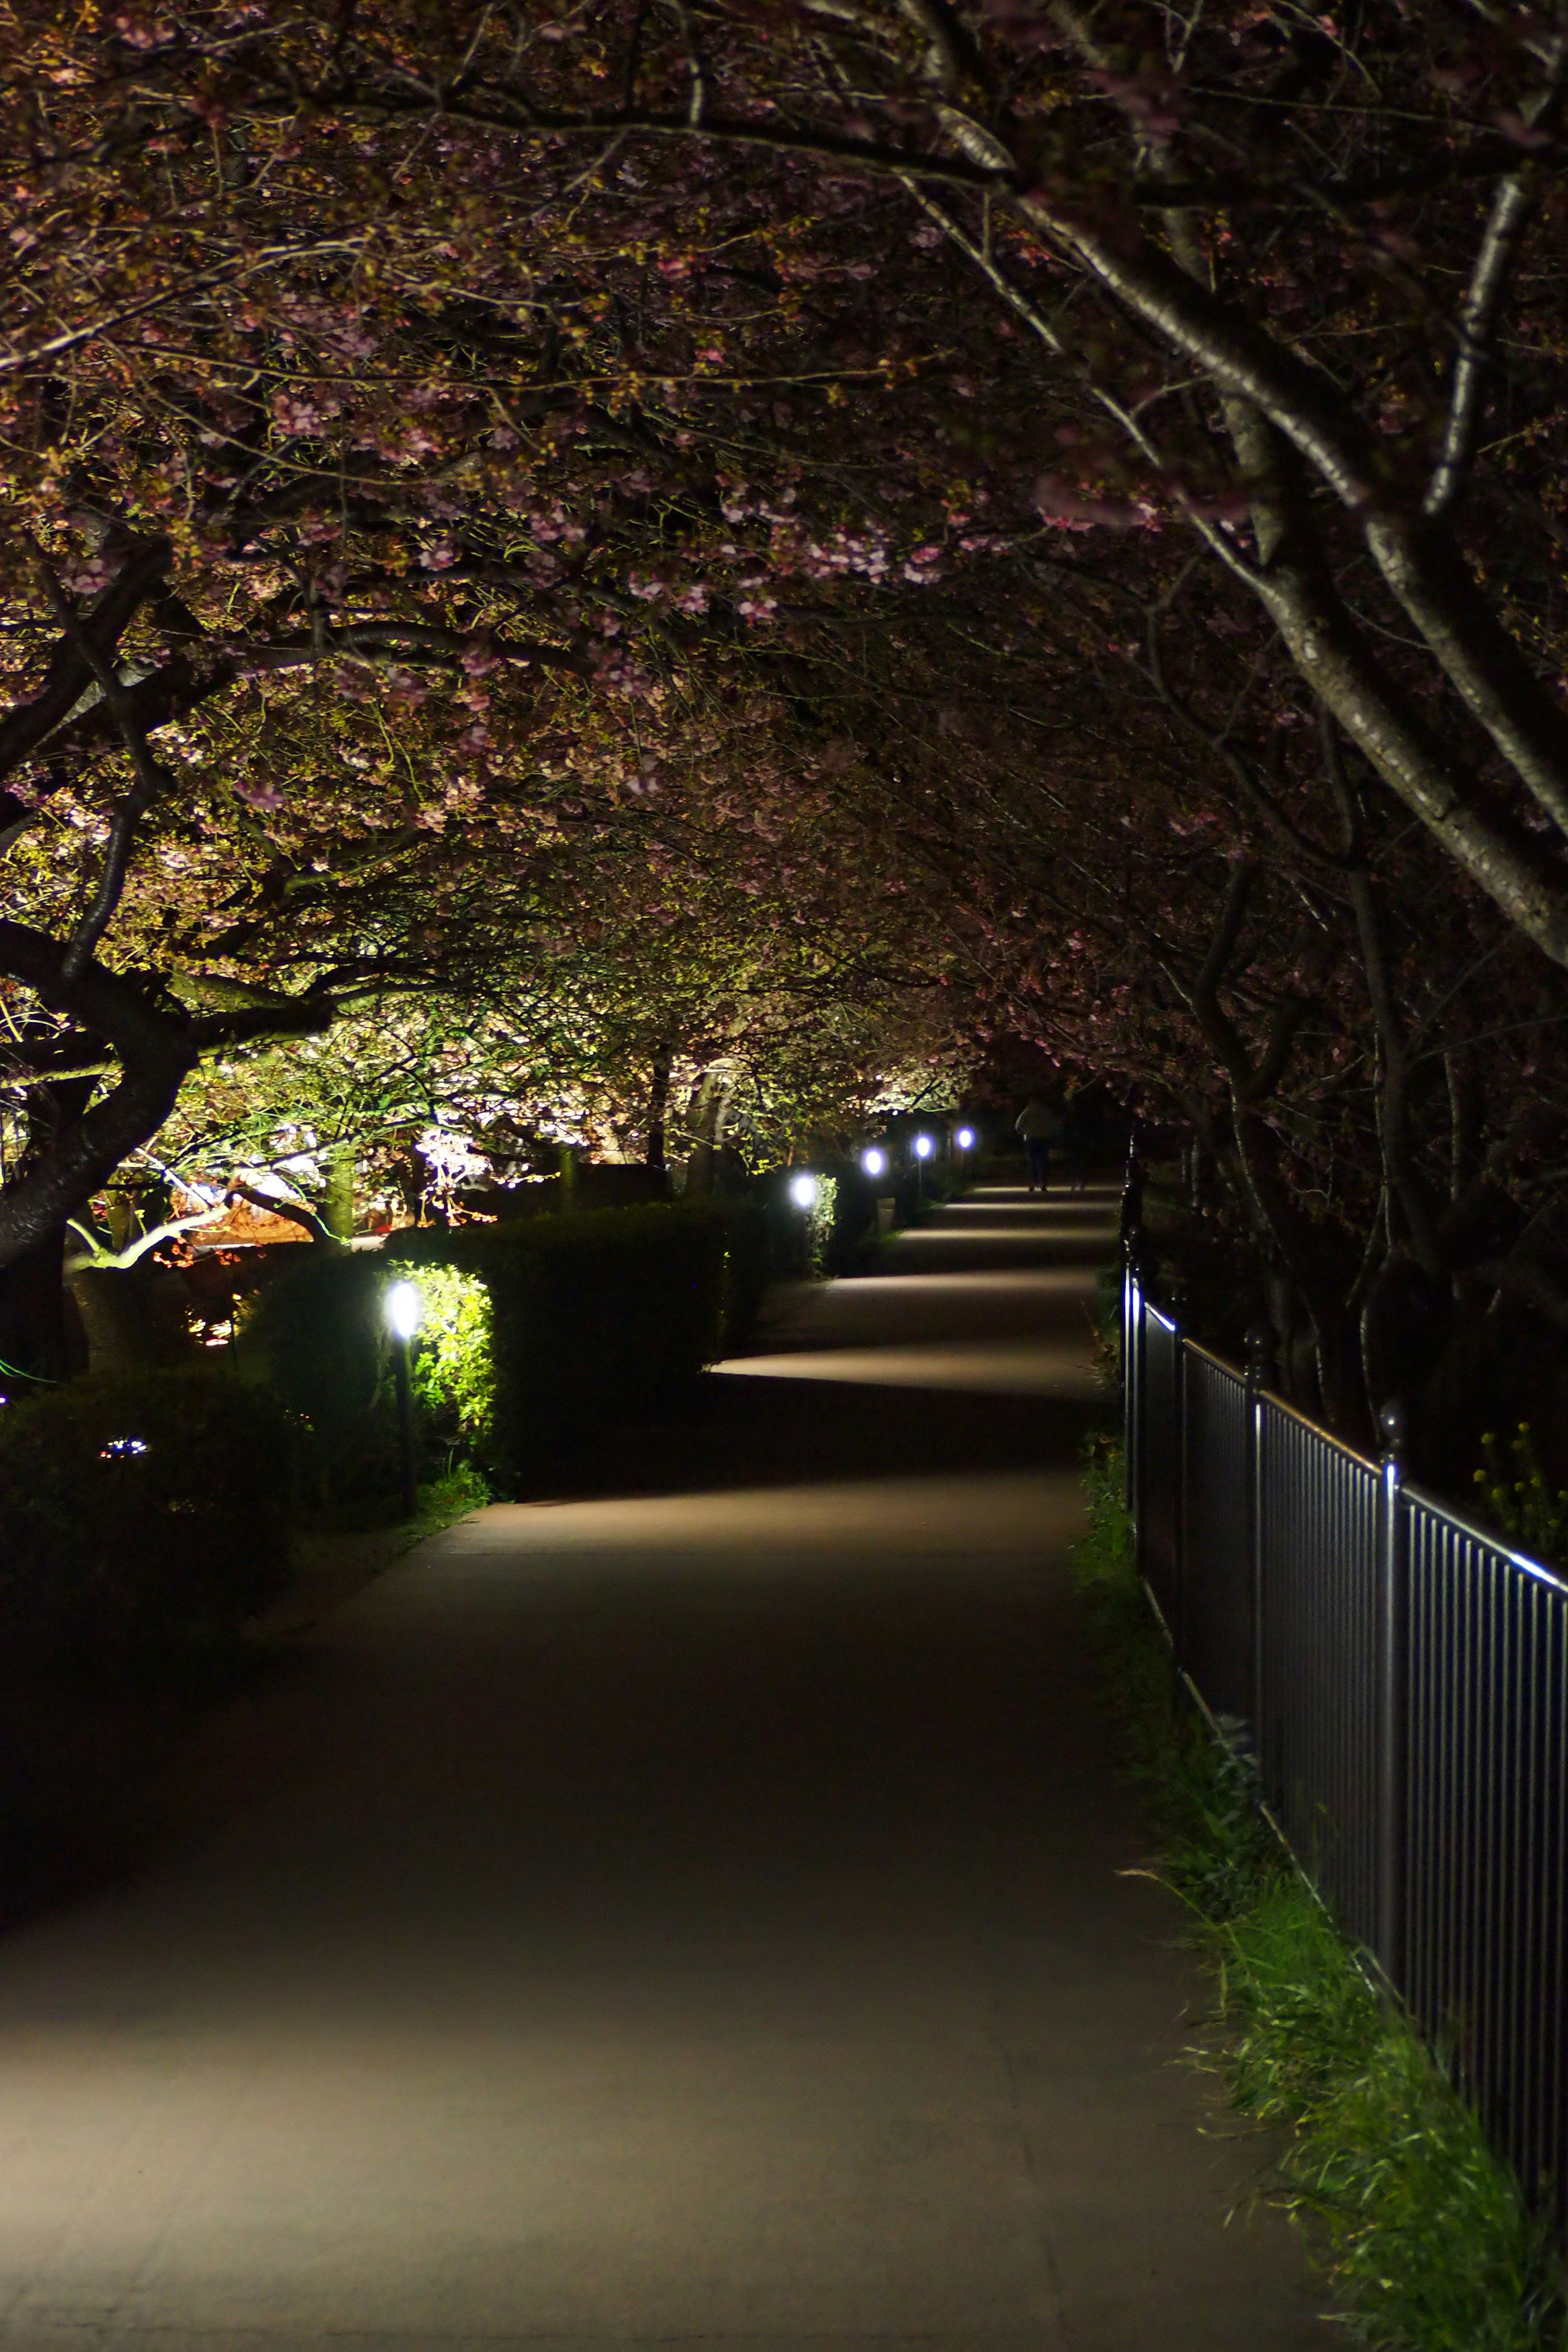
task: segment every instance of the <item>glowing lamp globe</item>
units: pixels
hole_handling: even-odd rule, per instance
[[[959,1150],[967,1151],[973,1148],[975,1140],[974,1130],[971,1128],[965,1125],[957,1130],[954,1139],[955,1144]]]
[[[879,1148],[873,1147],[863,1152],[861,1164],[866,1174],[874,1178],[879,1177],[885,1172],[887,1165],[886,1154]]]
[[[929,1135],[920,1134],[914,1139],[913,1149],[915,1155],[921,1160],[929,1160],[932,1155],[934,1148],[932,1139]]]
[[[388,1325],[395,1336],[404,1343],[411,1340],[419,1328],[423,1312],[423,1301],[416,1285],[408,1281],[400,1281],[391,1286],[385,1295],[384,1310]]]
[[[791,1178],[789,1185],[789,1195],[793,1202],[803,1210],[808,1210],[815,1204],[817,1194],[817,1179],[807,1173],[800,1173]]]

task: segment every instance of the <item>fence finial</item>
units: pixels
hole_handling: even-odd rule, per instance
[[[1259,1389],[1268,1385],[1274,1368],[1274,1335],[1270,1327],[1259,1320],[1250,1326],[1245,1336],[1248,1377],[1253,1386]]]
[[[1383,1442],[1383,1458],[1387,1461],[1398,1462],[1405,1454],[1408,1439],[1408,1423],[1405,1409],[1398,1399],[1390,1399],[1381,1409],[1377,1417],[1378,1433]]]

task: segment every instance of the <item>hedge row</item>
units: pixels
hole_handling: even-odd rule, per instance
[[[388,1283],[411,1276],[425,1291],[426,1328],[413,1366],[427,1465],[464,1457],[506,1491],[527,1486],[577,1433],[677,1400],[753,1316],[768,1275],[768,1228],[762,1212],[744,1204],[658,1205],[541,1216],[513,1224],[408,1233],[380,1254],[300,1250],[299,1263],[258,1296],[228,1368],[132,1371],[79,1379],[0,1411],[0,1660],[108,1679],[207,1673],[233,1653],[244,1624],[286,1579],[292,1507],[353,1506],[395,1492],[397,1434],[384,1309]]]
[[[542,1215],[510,1223],[403,1232],[377,1255],[308,1257],[263,1294],[241,1337],[240,1360],[300,1416],[311,1433],[311,1475],[320,1502],[343,1502],[389,1485],[395,1441],[383,1296],[389,1281],[410,1277],[425,1288],[426,1319],[414,1366],[427,1453],[464,1454],[507,1491],[527,1486],[575,1434],[677,1400],[754,1318],[769,1272],[769,1229],[761,1211],[744,1203],[668,1204]]]
[[[447,1266],[477,1279],[489,1294],[494,1388],[488,1443],[492,1465],[508,1485],[527,1481],[575,1430],[602,1425],[680,1395],[721,1349],[725,1305],[726,1234],[719,1217],[666,1205],[550,1215],[513,1224],[414,1232],[396,1236],[386,1254],[390,1267]]]
[[[231,1652],[244,1622],[279,1588],[288,1572],[289,1543],[290,1428],[277,1399],[228,1375],[203,1368],[82,1378],[0,1412],[0,1644],[12,1663],[107,1677],[207,1670]]]

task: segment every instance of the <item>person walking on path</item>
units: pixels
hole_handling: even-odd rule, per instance
[[[1092,1116],[1082,1088],[1068,1096],[1063,1113],[1060,1139],[1064,1181],[1072,1193],[1081,1193],[1085,1188],[1093,1139]]]
[[[1016,1123],[1016,1130],[1023,1140],[1028,1172],[1028,1191],[1031,1195],[1037,1190],[1043,1198],[1048,1191],[1049,1160],[1052,1145],[1061,1130],[1060,1114],[1036,1094],[1029,1098]]]

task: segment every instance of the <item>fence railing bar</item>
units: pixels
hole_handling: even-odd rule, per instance
[[[1406,1483],[1402,1489],[1407,1502],[1417,1505],[1443,1525],[1494,1554],[1535,1580],[1568,1598],[1568,1575],[1510,1548],[1504,1538],[1482,1528],[1449,1502],[1437,1497],[1415,1484]],[[1338,1442],[1322,1433],[1331,1444]]]

